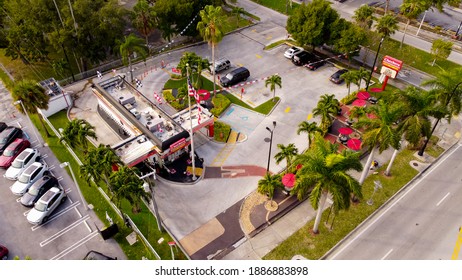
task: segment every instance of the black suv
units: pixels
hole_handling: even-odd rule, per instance
[[[300,66],[304,65],[315,59],[315,58],[314,54],[304,51],[301,52],[297,54],[296,54],[292,57],[292,61],[295,65]]]
[[[34,183],[24,195],[22,196],[20,201],[22,205],[27,206],[25,207],[30,207],[34,206],[34,203],[38,201],[39,198],[51,188],[54,187],[58,186],[58,180],[53,176],[49,175],[45,175]]]
[[[325,60],[319,57],[315,56],[315,58],[305,65],[307,68],[313,71],[322,66],[326,63]]]
[[[0,133],[0,153],[1,155],[6,148],[6,147],[16,139],[22,137],[23,133],[22,130],[16,127],[14,127],[10,126],[6,128],[1,132]]]
[[[6,127],[7,129],[7,127],[6,123],[2,122],[0,122],[0,132],[4,130]]]

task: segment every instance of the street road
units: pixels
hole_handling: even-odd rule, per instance
[[[359,227],[335,249],[327,255],[327,259],[372,260],[390,259],[395,260],[447,260],[451,258],[457,239],[459,228],[462,224],[462,203],[461,173],[462,165],[462,147],[460,143],[452,148],[441,160],[414,182],[400,192],[397,196],[381,209],[371,216],[369,220]]]

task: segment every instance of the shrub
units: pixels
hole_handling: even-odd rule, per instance
[[[226,110],[231,103],[231,101],[222,94],[218,94],[212,99],[212,103],[214,107],[210,111],[214,116],[218,117],[222,114],[224,110]]]
[[[226,142],[228,138],[230,133],[231,133],[231,129],[230,125],[227,124],[220,121],[215,121],[214,126],[214,140],[221,142]]]
[[[346,96],[340,100],[340,103],[347,105],[351,104],[356,98],[357,92],[356,90],[355,92],[351,92],[349,96]]]

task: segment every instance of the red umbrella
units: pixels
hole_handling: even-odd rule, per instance
[[[200,97],[199,99],[201,99],[198,101],[204,101],[209,99],[210,97],[210,92],[207,90],[203,89],[199,89],[197,92]]]
[[[354,132],[353,131],[351,128],[347,127],[343,127],[339,129],[339,133],[343,135],[348,135]]]
[[[295,178],[295,174],[291,173],[286,173],[282,178],[282,182],[285,187],[290,187],[290,188],[294,186],[296,177]]]
[[[361,148],[361,140],[353,138],[352,138],[347,141],[347,145],[350,149],[355,150],[360,150]]]
[[[358,99],[354,100],[352,104],[353,106],[362,107],[366,105],[366,100],[361,99]]]
[[[361,91],[357,93],[357,97],[358,99],[367,100],[370,96],[370,94],[366,91]]]

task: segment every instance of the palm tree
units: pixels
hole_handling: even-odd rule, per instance
[[[239,27],[239,22],[241,18],[241,14],[245,12],[245,9],[244,8],[235,6],[235,7],[232,8],[232,12],[235,16],[236,15],[237,24],[236,27]]]
[[[276,86],[279,86],[277,87],[282,88],[282,79],[279,75],[275,74],[266,79],[265,82],[265,87],[268,87],[269,84],[270,88],[270,89],[273,93],[273,102],[275,102],[275,94]]]
[[[87,137],[93,138],[93,139],[97,140],[97,136],[94,130],[96,128],[85,120],[81,119],[74,119],[66,125],[62,133],[62,137],[60,138],[60,142],[65,141],[73,148],[77,148],[75,147],[80,146],[85,153],[88,149],[88,144]]]
[[[370,72],[364,68],[362,67],[360,67],[358,71],[357,69],[358,87],[358,91],[360,90],[362,81],[364,80],[367,84],[367,79],[369,78]]]
[[[412,20],[416,19],[421,13],[429,9],[431,4],[430,1],[424,0],[404,0],[402,4],[400,6],[400,11],[407,20],[403,34],[402,40],[401,41],[400,48],[402,47],[406,33],[408,27],[411,21]]]
[[[274,156],[277,164],[279,164],[281,161],[286,160],[287,166],[286,168],[288,173],[290,166],[291,168],[292,161],[298,153],[298,150],[295,144],[291,143],[286,146],[282,144],[277,144],[277,147],[281,150]]]
[[[154,6],[150,5],[147,0],[138,0],[136,4],[133,8],[132,21],[133,24],[138,30],[145,38],[146,46],[150,45],[149,44],[148,37],[153,31],[156,25],[157,19],[157,15],[154,9]]]
[[[16,83],[13,89],[12,96],[14,101],[20,100],[25,109],[28,113],[38,115],[40,121],[45,132],[48,137],[51,137],[43,121],[41,114],[38,113],[38,109],[47,110],[50,97],[46,92],[45,89],[38,84],[34,81],[25,79],[20,81]],[[25,113],[22,106],[17,106],[17,108],[21,113]]]
[[[224,29],[226,21],[223,15],[222,8],[219,6],[215,7],[208,4],[204,9],[200,11],[201,21],[197,23],[197,28],[204,40],[208,41],[208,42],[212,47],[212,65],[215,65],[215,46],[223,39],[224,35]],[[213,72],[213,91],[214,97],[216,94],[216,75],[214,70]]]
[[[85,178],[86,182],[91,182],[92,180],[97,184],[103,181],[108,187],[111,193],[113,192],[109,179],[110,176],[113,172],[114,166],[122,164],[122,162],[120,159],[110,147],[100,144],[96,149],[92,149],[86,154],[84,159],[83,164],[80,168],[81,177]]]
[[[116,172],[112,173],[109,179],[114,192],[111,200],[115,200],[117,207],[120,208],[122,199],[126,199],[132,207],[132,213],[139,213],[141,209],[140,205],[142,201],[141,198],[149,199],[148,194],[144,190],[142,186],[144,182],[135,174],[135,169],[125,166],[121,166]]]
[[[324,135],[328,130],[331,125],[333,120],[333,116],[337,115],[340,109],[340,102],[336,99],[334,95],[325,94],[321,96],[317,104],[317,107],[313,109],[313,116],[317,116],[321,117],[321,122],[320,127]]]
[[[318,234],[321,216],[327,197],[330,194],[333,200],[333,208],[335,213],[343,209],[348,209],[350,206],[350,195],[352,194],[359,198],[362,198],[361,186],[358,181],[347,173],[351,170],[362,171],[362,166],[359,159],[359,153],[347,149],[343,150],[341,154],[337,154],[338,148],[338,144],[333,144],[325,140],[320,134],[316,134],[313,148],[302,154],[297,157],[296,162],[304,164],[297,172],[297,180],[291,193],[297,194],[298,199],[301,200],[309,194],[311,204],[317,212],[313,232]]]
[[[274,193],[275,189],[279,188],[283,189],[283,185],[281,181],[281,176],[277,175],[273,175],[269,172],[267,172],[264,176],[263,178],[258,181],[258,186],[257,191],[262,194],[267,195],[270,200],[271,205],[273,205],[273,201]]]
[[[398,21],[396,17],[394,15],[390,14],[385,14],[385,15],[378,19],[377,22],[376,26],[376,30],[380,35],[380,37],[384,38],[388,38],[398,30]]]
[[[385,102],[381,101],[375,106],[369,107],[367,111],[378,117],[374,118],[363,117],[359,119],[357,123],[354,124],[355,128],[365,128],[365,132],[362,136],[363,140],[363,144],[367,147],[370,153],[367,161],[360,178],[359,183],[362,185],[368,173],[372,161],[377,150],[381,153],[390,147],[392,147],[397,150],[400,148],[400,143],[401,135],[396,125],[397,121],[402,114],[401,109],[397,106],[392,106]]]
[[[125,36],[125,40],[122,42],[118,41],[117,43],[119,46],[119,51],[122,57],[122,62],[126,65],[128,61],[132,84],[133,82],[132,60],[131,62],[132,57],[135,53],[140,56],[144,59],[147,57],[149,51],[143,39],[139,38],[132,33],[127,36]]]
[[[355,11],[353,17],[357,25],[364,29],[369,30],[371,29],[374,20],[376,19],[374,15],[374,8],[370,6],[366,5],[362,5],[357,9]]]
[[[341,75],[340,77],[344,79],[346,86],[348,89],[348,97],[350,94],[351,86],[351,82],[352,83],[356,84],[356,82],[359,78],[358,77],[358,72],[356,71],[348,71]]]
[[[311,145],[311,144],[313,137],[317,132],[322,133],[322,129],[319,128],[315,122],[310,122],[304,121],[300,123],[298,127],[297,133],[299,136],[301,132],[307,133],[308,137],[308,149]]]

